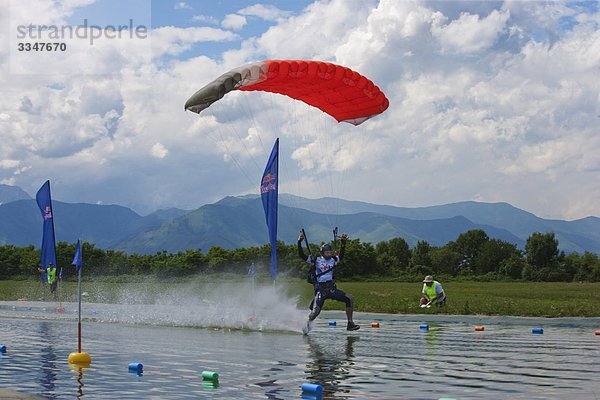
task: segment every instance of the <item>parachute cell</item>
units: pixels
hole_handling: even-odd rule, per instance
[[[389,102],[382,91],[370,80],[349,68],[327,62],[296,60],[268,60],[250,64],[236,68],[222,75],[196,92],[185,104],[185,109],[197,113],[207,108],[233,90],[246,91],[263,91],[285,95],[317,108],[330,115],[338,121],[358,125],[370,118],[383,112],[388,108]]]

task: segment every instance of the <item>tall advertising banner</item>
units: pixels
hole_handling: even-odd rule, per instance
[[[279,139],[278,137],[274,145],[262,177],[260,189],[261,191],[261,197],[265,215],[271,249],[271,253],[270,274],[272,279],[275,280],[277,273],[277,257],[276,252],[277,230],[278,204],[278,161]]]
[[[53,213],[51,199],[50,182],[48,179],[38,191],[36,195],[36,201],[41,212],[43,220],[43,233],[41,249],[41,268],[45,270],[51,262],[56,268],[57,266],[55,243],[55,239],[53,219]]]

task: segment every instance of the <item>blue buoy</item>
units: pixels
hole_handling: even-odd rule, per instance
[[[429,330],[429,328],[428,324],[421,324],[420,327],[420,329],[425,330]]]
[[[543,328],[532,328],[532,333],[535,334],[543,334]]]
[[[322,395],[318,395],[313,393],[302,392],[301,397],[301,399],[306,400],[321,400],[323,399]]]
[[[0,345],[0,353],[6,353],[7,349],[8,348],[4,345]]]
[[[329,321],[328,325],[332,327],[335,327],[337,325],[336,321]]]
[[[321,396],[323,392],[323,388],[321,385],[309,383],[302,383],[301,387],[303,394],[305,394],[315,396]]]
[[[142,373],[143,371],[143,364],[134,362],[135,363],[129,363],[128,368],[129,371],[131,372]]]

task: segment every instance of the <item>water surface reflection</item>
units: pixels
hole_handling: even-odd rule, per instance
[[[473,332],[473,325],[458,319],[454,321],[411,321],[400,316],[381,320],[381,328],[369,329],[369,320],[356,318],[364,326],[359,332],[348,332],[342,328],[329,328],[326,320],[319,320],[308,337],[288,332],[263,332],[208,328],[131,325],[119,323],[86,323],[84,343],[93,360],[90,368],[71,370],[66,359],[77,346],[76,321],[0,317],[0,337],[10,350],[0,358],[0,386],[40,395],[47,399],[187,399],[289,399],[301,397],[301,383],[308,382],[323,385],[325,399],[438,399],[444,397],[461,399],[564,398],[571,400],[600,398],[599,375],[600,340],[589,327],[570,325],[545,326],[544,335],[531,335],[531,325],[477,322],[486,325],[485,332]],[[220,378],[218,386],[202,384],[202,370],[218,371]],[[128,374],[129,362],[143,362],[144,375]],[[430,323],[429,332],[418,329],[421,322]],[[336,317],[331,312],[326,318]]]

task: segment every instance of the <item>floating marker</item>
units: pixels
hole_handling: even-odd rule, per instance
[[[219,384],[218,381],[214,381],[204,380],[202,382],[202,387],[206,388],[207,389],[214,389],[218,388]]]
[[[302,391],[301,398],[301,399],[306,400],[321,400],[323,399],[322,395],[318,395],[313,393],[303,392]]]
[[[321,396],[323,392],[323,388],[321,385],[309,383],[302,383],[301,387],[303,394],[306,394],[314,396]]]
[[[7,349],[8,348],[4,345],[0,345],[0,353],[6,353]]]
[[[219,374],[217,372],[209,371],[202,371],[201,376],[202,374],[203,381],[210,381],[214,383],[218,382],[219,378]]]
[[[142,373],[143,371],[143,365],[144,364],[135,362],[133,363],[129,363],[128,368],[129,372],[131,372]]]
[[[16,306],[12,306],[12,310],[15,311],[16,311]]]
[[[475,329],[475,331],[483,331],[485,330],[484,326],[476,326]]]
[[[372,322],[371,325],[371,327],[375,328],[379,328],[380,327],[380,323],[378,322]]]
[[[57,307],[56,307],[55,311],[58,313],[63,313],[65,312],[65,308],[61,306]]]
[[[600,330],[596,330],[595,333],[595,335],[600,335]]]
[[[329,321],[328,324],[329,326],[334,327],[337,325],[336,321]]]
[[[429,325],[427,324],[421,324],[420,327],[420,329],[425,330],[429,330]]]
[[[535,334],[543,334],[543,328],[532,328],[532,333]]]
[[[69,354],[68,358],[68,362],[71,364],[76,364],[82,367],[88,368],[91,363],[91,357],[89,353],[83,352],[74,352]]]
[[[43,307],[42,310],[44,312],[48,311],[47,310],[46,307]]]

